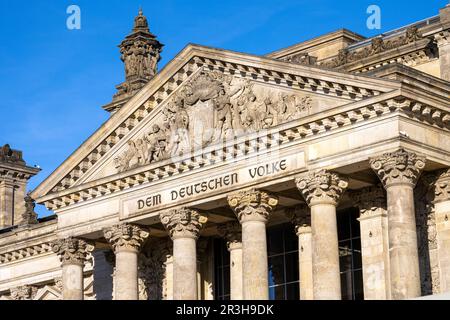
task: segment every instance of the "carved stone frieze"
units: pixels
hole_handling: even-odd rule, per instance
[[[235,193],[228,196],[228,202],[231,208],[232,208],[241,224],[247,221],[260,221],[267,222],[271,213],[278,204],[279,198],[267,192],[253,189],[249,190],[243,190]]]
[[[423,155],[418,155],[414,153],[405,151],[404,149],[400,149],[394,152],[386,153],[379,157],[370,159],[371,168],[375,171],[385,188],[396,184],[410,184],[414,187],[425,165],[426,159]]]
[[[113,226],[104,230],[104,236],[107,241],[111,244],[115,252],[122,250],[128,250],[139,251],[142,245],[149,236],[149,232],[139,226],[132,224],[126,223]]]
[[[183,155],[215,143],[247,133],[254,132],[274,126],[286,121],[294,120],[309,114],[312,106],[312,97],[268,91],[264,92],[254,90],[254,84],[248,79],[239,78],[216,71],[207,71],[203,70],[190,79],[174,96],[163,109],[163,118],[161,123],[153,125],[150,131],[140,138],[128,142],[128,147],[122,154],[115,158],[115,165],[120,173],[135,167]]]
[[[300,53],[292,55],[282,59],[285,61],[287,61],[293,63],[305,65],[316,65],[317,59],[317,57],[312,56],[307,53],[303,52],[304,53]]]
[[[68,238],[60,239],[56,241],[52,244],[52,249],[59,257],[62,265],[67,264],[79,264],[83,265],[88,259],[88,255],[94,250],[94,246],[84,240],[70,237]]]
[[[227,246],[228,250],[231,250],[238,249],[242,248],[242,228],[238,221],[233,221],[223,224],[219,225],[217,228],[219,235],[224,238],[227,242]]]
[[[375,186],[367,187],[351,192],[351,197],[354,201],[354,205],[359,208],[361,217],[367,217],[378,213],[380,208],[386,210],[387,203],[386,202],[386,196],[384,188],[380,185]]]
[[[341,66],[347,63],[354,62],[388,50],[395,49],[402,46],[416,41],[422,39],[422,37],[419,33],[417,27],[412,26],[407,28],[404,35],[395,38],[391,40],[385,40],[380,37],[373,38],[370,45],[358,50],[352,51],[345,49],[339,50],[337,57],[331,61],[321,65],[333,68]]]
[[[297,187],[302,194],[305,200],[310,207],[315,204],[330,203],[335,205],[338,203],[341,196],[345,191],[348,186],[347,180],[334,173],[324,170],[320,170],[315,172],[311,172],[306,175],[296,179],[296,183]]]
[[[191,238],[198,239],[201,230],[203,226],[208,220],[206,216],[202,215],[197,211],[192,209],[186,208],[182,208],[165,211],[160,214],[160,218],[161,222],[168,232],[172,239],[183,238]]]

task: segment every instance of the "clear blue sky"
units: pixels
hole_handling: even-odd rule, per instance
[[[448,0],[368,0],[345,1],[327,0],[302,1],[248,0],[207,1],[185,0],[125,0],[51,0],[34,1],[0,0],[0,94],[0,146],[8,142],[13,148],[23,150],[25,159],[30,165],[39,164],[44,170],[32,180],[29,187],[33,188],[44,179],[108,118],[108,114],[100,107],[110,101],[116,85],[123,81],[124,76],[117,46],[131,30],[133,21],[141,4],[149,21],[151,30],[165,46],[160,68],[173,58],[188,42],[255,54],[264,54],[344,27],[365,36],[372,36],[438,14],[438,10],[447,4]],[[81,30],[68,30],[66,26],[66,8],[74,3],[81,8]],[[381,30],[370,30],[366,28],[367,8],[371,3],[381,7]],[[46,214],[41,207],[37,212]]]

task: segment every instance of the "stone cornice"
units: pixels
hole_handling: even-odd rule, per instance
[[[124,224],[115,225],[111,227],[104,230],[104,236],[108,242],[112,245],[114,251],[116,252],[129,250],[134,251],[140,251],[143,244],[148,237],[150,233],[141,227],[133,224],[123,223]]]
[[[310,172],[303,176],[299,177],[295,180],[297,187],[310,207],[320,204],[328,204],[337,205],[341,196],[345,191],[348,186],[348,181],[337,174],[324,170],[318,170],[320,171]]]
[[[197,46],[190,45],[177,56],[174,60],[146,85],[146,89],[142,90],[131,99],[86,141],[84,145],[89,147],[85,148],[81,147],[73,154],[33,192],[32,197],[38,200],[46,194],[53,193],[76,185],[79,179],[83,175],[134,128],[141,121],[159,105],[170,96],[173,91],[191,75],[200,68],[205,67],[240,74],[245,77],[255,77],[265,83],[271,83],[288,88],[293,88],[356,100],[370,97],[395,88],[395,83],[387,80],[373,79],[368,83],[366,79],[360,79],[354,76],[335,72],[301,66],[293,66],[292,64],[272,59]]]
[[[8,252],[0,253],[0,264],[4,264],[17,261],[24,259],[41,255],[52,252],[52,243],[50,242],[43,243],[9,251]]]
[[[300,143],[304,140],[313,138],[318,135],[350,126],[365,121],[374,119],[390,113],[400,112],[406,114],[410,118],[438,127],[445,130],[450,130],[450,111],[430,104],[416,101],[411,98],[401,98],[398,93],[394,92],[378,97],[374,97],[369,100],[361,101],[291,122],[279,126],[261,134],[255,133],[238,139],[225,145],[214,145],[192,155],[175,163],[168,161],[154,163],[72,188],[41,198],[39,202],[44,202],[49,209],[54,210],[84,201],[97,198],[150,182],[154,182],[205,167],[256,153],[268,151],[273,147],[281,147],[285,144],[296,141]],[[404,92],[409,97],[412,93]]]
[[[241,224],[250,221],[262,221],[266,224],[272,212],[278,204],[278,198],[270,193],[253,189],[248,190],[243,190],[235,193],[228,196],[228,204],[235,213]]]
[[[424,156],[400,149],[394,152],[386,153],[378,157],[370,159],[370,166],[378,176],[385,188],[395,185],[402,185],[407,184],[413,187],[415,186],[422,171],[425,166],[426,160]]]
[[[204,225],[208,221],[207,216],[201,215],[198,211],[183,207],[182,208],[165,211],[160,213],[160,218],[161,222],[169,234],[172,239],[185,238],[189,238],[198,239],[200,232]]]

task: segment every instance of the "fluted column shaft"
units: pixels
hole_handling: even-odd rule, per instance
[[[82,239],[72,238],[66,238],[55,241],[52,246],[53,251],[58,254],[62,265],[62,290],[63,300],[84,300],[84,283],[83,268],[88,254],[93,251],[94,247]]]
[[[159,215],[162,223],[168,232],[173,242],[173,294],[174,300],[198,300],[197,270],[197,259],[196,242],[199,236],[200,231],[207,219],[205,216],[201,216],[197,211],[186,208],[181,208],[164,212]]]
[[[269,297],[268,282],[268,260],[267,253],[266,224],[273,209],[278,203],[278,199],[264,191],[250,190],[245,190],[229,196],[228,201],[230,206],[234,211],[238,219],[242,226],[242,252],[243,284],[243,298],[246,300],[267,300]]]
[[[312,252],[313,278],[313,295],[315,300],[341,300],[341,293],[339,259],[338,239],[336,217],[336,206],[342,194],[348,186],[347,181],[339,177],[337,174],[328,172],[324,170],[320,170],[303,177],[296,179],[297,186],[311,210]]]
[[[139,226],[125,223],[125,224],[116,225],[110,228],[104,230],[104,235],[114,249],[116,265],[114,278],[115,292],[115,300],[139,300],[138,281],[138,254],[144,242],[148,237],[149,233]]]
[[[385,154],[370,161],[372,169],[376,172],[383,184],[386,190],[388,218],[389,238],[390,266],[391,296],[394,300],[412,298],[420,296],[421,292],[420,284],[419,263],[413,189],[414,189],[421,172],[425,165],[425,158],[401,149],[395,152]]]
[[[218,230],[220,235],[227,240],[227,248],[230,254],[230,300],[243,300],[243,267],[242,236],[241,225],[237,222],[232,222],[219,226]]]

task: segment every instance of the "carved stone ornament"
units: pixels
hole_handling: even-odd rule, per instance
[[[321,65],[332,68],[341,66],[347,63],[354,62],[388,50],[395,49],[402,46],[416,41],[422,39],[422,36],[420,35],[416,26],[411,26],[405,30],[404,35],[397,37],[392,40],[385,41],[382,37],[377,37],[372,39],[370,45],[358,50],[352,51],[351,52],[346,49],[341,49],[338,54],[336,58]]]
[[[117,252],[122,250],[126,250],[139,251],[142,245],[148,237],[149,233],[141,227],[133,224],[123,223],[124,224],[115,225],[111,227],[104,230],[104,236],[106,240],[110,243],[116,253]]]
[[[219,235],[224,238],[227,242],[227,246],[228,250],[230,250],[242,248],[242,228],[239,222],[235,221],[231,222],[219,225],[217,228]]]
[[[38,288],[34,286],[27,285],[23,286],[22,286],[11,289],[11,299],[14,300],[33,300],[37,292]]]
[[[115,158],[115,167],[121,172],[143,165],[180,156],[235,137],[275,126],[281,123],[309,115],[312,107],[312,99],[308,96],[301,96],[279,92],[275,93],[267,90],[261,91],[254,90],[254,85],[250,80],[229,75],[216,71],[210,71],[202,70],[179,89],[163,109],[161,122],[152,126],[151,130],[142,137],[128,142],[128,147],[122,154]]]
[[[290,208],[285,209],[285,214],[290,220],[293,225],[294,225],[296,234],[300,234],[306,228],[310,228],[311,224],[311,220],[310,211],[309,207],[305,204],[300,204]]]
[[[37,218],[38,214],[34,211],[35,205],[35,200],[31,198],[30,193],[28,193],[25,197],[24,199],[25,203],[25,211],[22,215],[22,219],[21,223],[22,225],[26,225],[37,224],[38,222]]]
[[[330,204],[337,205],[342,195],[348,186],[348,181],[335,173],[329,172],[325,170],[320,170],[315,172],[311,172],[305,176],[300,177],[296,179],[296,183],[297,187],[302,194],[305,200],[310,207],[316,204]]]
[[[253,189],[248,190],[243,190],[228,196],[228,202],[231,208],[232,208],[241,224],[248,221],[258,221],[267,222],[271,213],[278,204],[279,201],[277,197],[267,192]]]
[[[94,250],[94,246],[87,243],[85,240],[69,237],[70,238],[60,239],[56,241],[52,244],[52,249],[59,257],[62,264],[75,264],[84,265],[87,259],[87,256]]]
[[[371,168],[375,171],[385,188],[397,184],[408,184],[412,186],[415,186],[420,175],[425,166],[426,158],[423,156],[410,152],[408,152],[403,149],[398,150],[390,153],[386,153],[379,157],[370,159]]]
[[[169,234],[172,239],[183,238],[191,238],[198,239],[200,231],[203,227],[203,225],[207,222],[208,218],[195,210],[183,207],[183,208],[165,211],[160,214],[160,218],[161,222]]]
[[[423,180],[428,186],[429,190],[427,194],[427,200],[435,203],[438,202],[450,201],[450,169],[446,169],[444,170],[440,170],[436,172],[429,173],[423,176]]]
[[[386,210],[387,203],[386,202],[386,197],[384,188],[380,185],[375,186],[367,187],[351,192],[351,198],[353,199],[355,206],[359,208],[361,217],[369,216],[378,212],[380,208]]]
[[[311,56],[307,53],[303,52],[304,53],[300,53],[292,55],[291,55],[283,59],[284,60],[293,63],[305,65],[316,65],[317,57]]]

